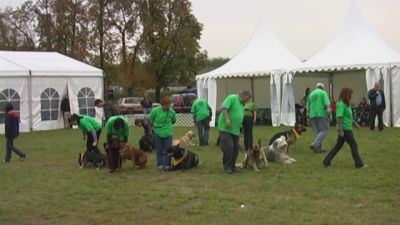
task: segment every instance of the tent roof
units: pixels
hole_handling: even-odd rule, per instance
[[[21,66],[6,59],[0,57],[0,76],[29,76],[29,71],[28,69]]]
[[[103,77],[103,72],[99,69],[79,61],[56,52],[38,52],[4,51],[0,51],[0,61],[7,61],[13,64],[18,65],[28,71],[30,70],[32,76],[99,76]],[[5,65],[0,67],[0,74],[9,69],[14,67],[12,66],[8,67]]]
[[[215,78],[234,77],[257,76],[268,74],[274,71],[290,68],[298,65],[300,62],[291,52],[286,49],[270,30],[264,17],[259,24],[250,42],[238,55],[222,66],[214,70],[204,74],[196,76],[196,79],[202,79],[211,77]]]
[[[322,50],[309,60],[304,63],[299,67],[291,71],[298,72],[327,71],[339,70],[362,69],[378,67],[382,67],[391,63],[396,63],[400,62],[400,54],[391,48],[376,35],[368,25],[357,8],[354,1],[352,1],[349,14],[344,25],[333,40]]]

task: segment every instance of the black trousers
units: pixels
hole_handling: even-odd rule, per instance
[[[91,133],[87,133],[87,134],[86,151],[88,152],[92,152],[92,151],[98,154],[101,154],[100,149],[99,151],[98,145],[95,147],[93,147],[93,143],[94,141],[92,136]],[[100,130],[96,132],[97,137],[97,141],[99,142],[101,133],[102,130],[100,128]]]
[[[335,156],[343,146],[344,142],[348,143],[351,149],[352,156],[355,163],[355,167],[362,167],[364,164],[360,157],[358,150],[358,146],[356,141],[354,138],[353,133],[350,129],[350,131],[344,131],[344,136],[342,137],[339,135],[335,146],[332,148],[323,161],[324,165],[328,166],[332,163],[331,162]]]
[[[234,170],[235,168],[235,163],[237,159],[239,151],[239,136],[234,135],[230,133],[224,132],[220,132],[219,138],[220,144],[221,149],[223,153],[223,166],[225,171],[230,170]]]
[[[242,123],[244,138],[244,146],[246,151],[252,148],[253,142],[253,127],[254,117],[252,116],[244,116],[243,123]]]
[[[375,126],[375,121],[376,115],[378,118],[378,127],[379,131],[382,131],[383,129],[383,112],[384,110],[380,107],[371,107],[370,112],[370,130],[374,130]]]

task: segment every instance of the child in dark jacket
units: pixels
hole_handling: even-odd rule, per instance
[[[9,162],[11,159],[11,152],[14,151],[20,158],[22,162],[26,157],[25,153],[14,146],[14,140],[19,134],[19,114],[18,112],[13,110],[14,109],[11,103],[8,103],[5,108],[5,127],[6,147],[6,151],[5,162]]]

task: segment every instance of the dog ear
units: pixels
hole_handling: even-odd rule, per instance
[[[278,141],[277,140],[279,139],[277,139],[273,142],[273,146],[274,150],[276,150],[278,145]]]

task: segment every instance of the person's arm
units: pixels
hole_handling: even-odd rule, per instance
[[[344,135],[343,126],[343,122],[342,117],[338,117],[336,118],[337,122],[339,136],[343,137]]]
[[[226,126],[229,128],[231,127],[231,122],[229,117],[228,112],[226,108],[222,108],[221,111],[221,113],[223,113],[225,121]]]
[[[90,132],[93,138],[93,146],[97,146],[97,140],[98,142],[97,138],[97,135],[94,129],[91,129]]]

